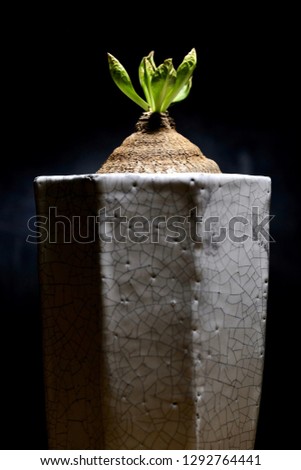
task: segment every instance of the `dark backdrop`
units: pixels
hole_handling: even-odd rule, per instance
[[[19,11],[11,23],[7,43],[9,47],[8,86],[4,91],[9,100],[9,111],[5,120],[14,124],[2,163],[0,225],[1,257],[1,288],[2,320],[9,320],[2,330],[2,341],[4,345],[2,390],[7,394],[2,413],[8,412],[4,448],[39,449],[46,447],[39,299],[37,272],[36,247],[26,243],[27,221],[35,212],[32,181],[36,175],[82,173],[95,172],[113,149],[132,131],[141,111],[117,89],[109,76],[106,52],[111,52],[127,67],[138,89],[137,68],[142,56],[154,49],[157,64],[172,56],[176,66],[193,46],[197,49],[198,63],[190,96],[183,102],[175,105],[170,112],[176,121],[177,130],[199,146],[207,156],[214,158],[225,173],[244,173],[270,176],[272,180],[272,197],[271,212],[275,217],[271,224],[271,233],[275,240],[271,247],[266,353],[262,397],[256,445],[258,449],[300,449],[300,442],[294,429],[300,412],[300,389],[298,383],[300,372],[299,320],[300,312],[298,301],[299,287],[299,176],[296,168],[295,121],[293,113],[296,97],[294,12],[273,9],[264,14],[260,9],[217,11],[211,14],[183,10],[176,21],[153,9],[152,13],[138,13],[139,22],[131,23],[124,17],[123,23],[116,23],[112,13],[36,10]],[[189,32],[183,33],[183,22]]]

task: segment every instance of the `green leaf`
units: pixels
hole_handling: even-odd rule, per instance
[[[156,68],[151,80],[151,88],[155,104],[155,108],[154,111],[163,112],[166,110],[162,106],[165,98],[172,90],[176,82],[176,72],[173,66],[172,59],[166,59],[163,64]]]
[[[144,92],[145,96],[150,108],[153,109],[154,107],[154,102],[151,90],[151,79],[156,67],[154,63],[153,56],[154,52],[152,50],[149,55],[143,58],[140,64],[139,69],[139,78],[140,84]]]
[[[155,71],[157,67],[156,66],[154,60],[154,51],[151,51],[147,57],[145,58],[148,60],[151,67],[153,71]]]
[[[189,80],[186,84],[180,91],[177,96],[173,99],[172,103],[178,102],[184,100],[189,94],[190,90],[192,86],[192,78],[191,76]]]
[[[136,92],[133,86],[130,78],[126,70],[118,60],[112,55],[108,53],[109,68],[112,78],[115,83],[123,93],[144,109],[145,111],[149,111],[149,106],[147,102],[140,97]]]
[[[174,87],[166,97],[163,103],[163,108],[166,110],[173,101],[174,101],[181,91],[181,89],[185,87],[189,81],[191,77],[196,66],[197,61],[196,52],[194,48],[184,57],[182,62],[179,66],[177,70],[177,75],[176,82]]]

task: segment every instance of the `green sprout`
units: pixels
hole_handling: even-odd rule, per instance
[[[195,68],[197,60],[196,55],[196,50],[193,48],[184,58],[176,71],[173,65],[172,59],[167,59],[160,65],[157,68],[154,61],[154,51],[150,52],[148,56],[143,57],[139,67],[139,80],[145,96],[145,100],[138,95],[134,88],[128,73],[121,63],[112,55],[108,53],[109,68],[113,80],[123,93],[146,111],[157,112],[164,113],[172,103],[178,102],[186,98],[190,91],[192,84],[192,75]]]

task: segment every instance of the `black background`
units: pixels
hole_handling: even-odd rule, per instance
[[[172,18],[153,4],[140,11],[121,11],[116,5],[115,12],[71,10],[67,11],[32,8],[14,12],[10,18],[5,45],[8,61],[4,76],[8,79],[3,91],[9,106],[4,119],[11,129],[5,136],[8,142],[1,164],[1,206],[0,210],[2,334],[3,354],[2,389],[6,394],[2,414],[8,411],[4,449],[43,449],[47,447],[45,426],[39,296],[37,273],[36,247],[26,243],[27,221],[35,212],[32,181],[38,175],[85,173],[95,172],[107,156],[131,132],[142,110],[119,91],[109,76],[106,52],[112,52],[128,70],[138,91],[137,68],[142,57],[154,49],[157,64],[172,56],[176,67],[192,47],[197,48],[198,60],[191,92],[187,99],[170,110],[177,124],[177,130],[199,146],[206,155],[216,160],[224,173],[260,174],[272,177],[272,197],[271,212],[275,217],[271,224],[271,233],[276,242],[271,244],[270,277],[265,363],[262,398],[256,444],[257,449],[300,449],[300,439],[295,431],[300,411],[300,361],[299,252],[299,177],[297,165],[295,112],[297,95],[296,78],[296,29],[294,19],[296,12],[281,7],[264,12],[255,6],[221,11],[217,5],[212,13],[185,7]],[[138,19],[129,21],[134,12]]]

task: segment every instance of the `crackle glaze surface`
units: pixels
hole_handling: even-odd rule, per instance
[[[254,207],[262,220],[268,214],[270,197],[270,178],[241,175],[204,174],[189,173],[176,175],[122,174],[40,177],[35,180],[37,213],[48,219],[48,238],[39,244],[39,264],[42,304],[47,415],[50,449],[251,449],[254,444],[260,395],[263,363],[268,277],[268,242],[256,234],[251,213]],[[222,242],[215,241],[225,228],[228,234]],[[193,239],[196,225],[203,239]],[[51,224],[49,207],[57,208]],[[190,215],[193,208],[202,220]],[[78,215],[71,225],[65,220]]]

